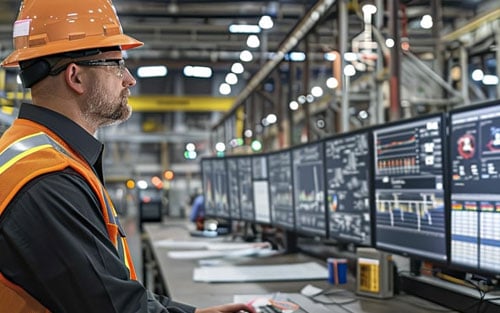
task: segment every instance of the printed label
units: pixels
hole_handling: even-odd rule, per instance
[[[17,20],[14,24],[13,29],[13,36],[14,38],[24,36],[28,36],[29,34],[31,19],[25,19],[21,20]]]

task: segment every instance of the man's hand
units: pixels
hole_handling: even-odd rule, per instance
[[[256,311],[252,306],[240,303],[234,303],[230,304],[226,304],[207,308],[200,309],[196,309],[194,313],[256,313]]]

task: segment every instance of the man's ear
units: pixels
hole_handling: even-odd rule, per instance
[[[76,65],[76,64],[72,63],[67,66],[67,67],[64,72],[64,77],[68,87],[80,95],[84,93],[85,89],[82,80],[80,68]]]

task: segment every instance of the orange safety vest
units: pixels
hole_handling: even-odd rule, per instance
[[[0,215],[21,188],[27,183],[38,176],[70,167],[84,177],[100,202],[100,207],[105,223],[109,237],[129,271],[131,279],[137,280],[136,275],[126,240],[119,232],[117,215],[109,196],[99,179],[88,164],[65,144],[60,138],[47,128],[34,122],[24,119],[16,119],[11,127],[3,135],[0,144]],[[46,308],[19,286],[15,285],[2,275],[0,267],[0,312],[21,313],[46,313],[50,311]]]

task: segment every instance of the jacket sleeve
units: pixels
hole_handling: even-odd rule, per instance
[[[194,312],[194,307],[176,303],[165,297],[161,298],[162,302],[148,292],[140,282],[129,279],[128,270],[119,257],[107,234],[96,196],[92,193],[84,180],[72,170],[43,175],[24,186],[7,207],[0,219],[0,270],[9,280],[25,289],[52,312],[60,312],[87,313],[91,312],[124,313],[134,312],[149,313],[174,313],[177,307],[190,313]],[[173,310],[168,310],[165,305],[172,306]]]

